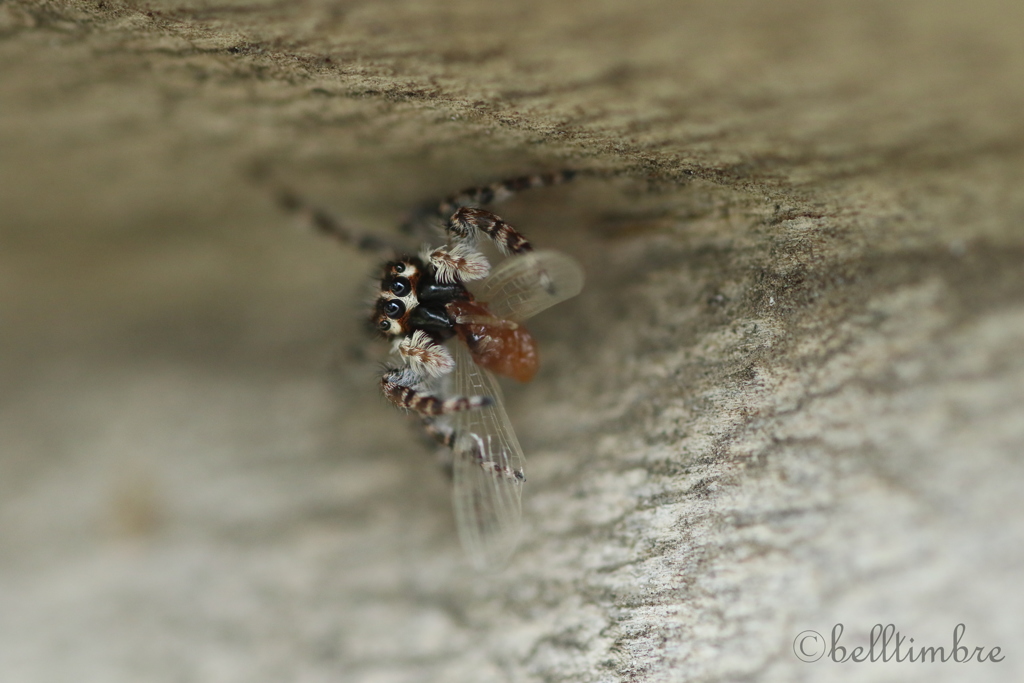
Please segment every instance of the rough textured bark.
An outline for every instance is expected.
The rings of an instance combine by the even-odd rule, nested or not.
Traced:
[[[1024,541],[1024,236],[1024,5],[1018,2],[607,1],[586,6],[539,2],[38,2],[6,0],[0,11],[0,675],[12,681],[431,681],[1022,680]],[[528,459],[524,544],[504,572],[472,573],[455,541],[446,483],[412,429],[375,397],[376,354],[358,324],[370,260],[290,228],[251,174],[260,168],[382,234],[417,202],[511,174],[571,167],[593,172],[575,185],[522,196],[499,210],[537,243],[576,254],[590,275],[584,295],[533,325],[544,355],[538,380],[507,395]],[[959,622],[969,646],[1002,647],[1005,661],[985,664],[802,663],[791,650],[797,633],[845,624],[844,645],[866,644],[871,625],[892,623],[918,644],[948,646]]]

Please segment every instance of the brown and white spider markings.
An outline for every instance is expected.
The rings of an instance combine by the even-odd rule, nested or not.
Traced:
[[[495,214],[477,206],[503,200],[520,191],[569,181],[574,173],[527,176],[461,192],[428,211],[420,212],[403,227],[409,232],[422,230],[433,218],[443,220],[445,243],[424,247],[417,256],[401,252],[385,240],[352,229],[285,189],[279,192],[283,207],[303,215],[320,231],[361,250],[386,255],[370,320],[379,335],[390,342],[398,363],[385,367],[380,382],[382,393],[394,406],[418,414],[428,434],[452,450],[453,498],[457,526],[462,543],[476,566],[494,566],[512,554],[519,536],[522,485],[525,480],[522,451],[505,410],[495,373],[525,382],[533,378],[539,363],[536,341],[521,323],[531,316],[582,291],[583,271],[573,259],[554,251],[536,251],[523,235]],[[492,270],[487,258],[476,246],[481,235],[489,238],[506,258]]]

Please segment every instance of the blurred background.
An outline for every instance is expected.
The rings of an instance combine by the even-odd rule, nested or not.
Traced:
[[[0,1],[0,681],[388,681],[963,680],[1021,680],[1024,463],[1024,117],[1024,6],[1017,2],[603,1],[581,6],[536,2],[144,2]],[[391,235],[408,210],[467,186],[563,167],[587,172],[576,184],[523,194],[497,210],[538,244],[572,253],[589,273],[584,295],[531,323],[544,355],[538,380],[506,391],[528,464],[522,547],[506,569],[480,577],[467,565],[454,533],[448,484],[414,426],[377,397],[376,374],[387,349],[365,337],[361,319],[375,262],[314,235],[281,213],[253,173],[258,168],[369,230]],[[1002,647],[1007,660],[989,665],[805,664],[792,654],[794,636],[844,623],[849,644],[865,644],[872,624],[889,622],[920,643],[946,645],[961,622],[970,646]]]

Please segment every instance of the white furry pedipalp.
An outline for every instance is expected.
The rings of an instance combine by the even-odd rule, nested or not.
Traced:
[[[490,273],[490,264],[484,255],[468,244],[459,243],[449,247],[443,246],[431,251],[427,258],[434,267],[437,281],[444,284],[450,284],[461,281],[465,282],[482,279]]]
[[[449,374],[454,368],[454,360],[447,348],[432,341],[427,333],[421,330],[416,330],[413,334],[402,339],[397,345],[396,350],[406,361],[409,367],[419,374],[435,378]]]

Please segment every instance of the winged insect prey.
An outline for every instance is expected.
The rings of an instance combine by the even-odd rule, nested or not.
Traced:
[[[500,387],[494,375],[497,369],[479,361],[473,346],[468,343],[455,345],[455,393],[462,395],[488,395],[496,398],[492,405],[475,410],[460,412],[454,416],[453,500],[458,533],[466,551],[477,567],[498,566],[511,555],[518,543],[521,514],[521,491],[525,480],[523,452],[504,406]],[[557,252],[541,251],[519,258],[505,260],[480,287],[481,297],[491,296],[488,307],[496,320],[512,322],[516,331],[525,329],[519,323],[549,307],[578,294],[583,287],[583,271],[574,260]],[[488,331],[500,330],[502,338],[508,328],[492,323]],[[515,357],[517,350],[501,358]]]
[[[381,392],[395,407],[417,413],[431,438],[452,449],[453,496],[456,524],[462,544],[476,566],[493,566],[506,560],[514,550],[519,536],[522,485],[525,480],[522,451],[507,414],[495,373],[524,382],[532,380],[539,366],[538,344],[521,322],[581,292],[584,272],[572,258],[553,251],[536,251],[527,238],[496,214],[476,206],[506,198],[521,190],[566,182],[575,174],[568,172],[524,177],[464,191],[440,203],[433,215],[446,216],[444,244],[424,247],[419,254],[402,253],[386,241],[363,233],[306,202],[290,190],[278,190],[281,206],[306,218],[316,229],[358,249],[385,255],[370,321],[378,336],[390,342],[396,362],[384,368],[380,381]],[[490,239],[505,257],[494,269],[477,246],[480,238]],[[416,231],[430,212],[421,212],[404,228]]]

